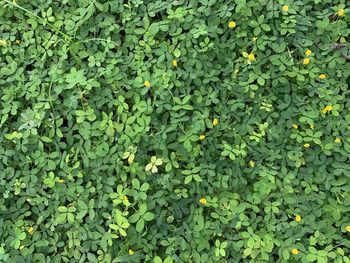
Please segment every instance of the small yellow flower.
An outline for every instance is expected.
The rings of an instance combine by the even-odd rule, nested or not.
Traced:
[[[123,196],[123,201],[128,202],[129,201],[127,196],[125,196],[127,195]]]
[[[252,159],[251,161],[250,159],[249,164],[252,168],[255,167],[255,163]]]
[[[306,57],[307,56],[310,56],[312,53],[313,52],[309,49],[308,48],[305,52]]]
[[[254,43],[257,39],[257,37],[253,37],[252,40]]]
[[[347,232],[350,232],[350,224],[349,226],[345,226],[347,227],[345,228]]]
[[[336,143],[340,143],[341,142],[341,138],[336,138],[335,141]]]
[[[340,16],[345,16],[345,12],[343,8],[342,8],[338,10],[337,14]]]
[[[199,140],[204,140],[205,138],[205,134],[204,136],[203,134],[199,136]]]
[[[32,234],[34,231],[33,227],[31,227],[27,230],[29,234]]]
[[[199,201],[201,204],[206,205],[207,204],[207,200],[205,198],[201,198]]]
[[[295,248],[294,247],[291,251],[292,254],[297,255],[299,254],[299,250]]]
[[[7,41],[2,39],[0,39],[0,46],[6,46],[7,45]]]
[[[151,85],[149,81],[146,80],[144,83],[145,88],[146,87],[150,87],[150,85]]]
[[[21,41],[20,40],[16,40],[15,42],[16,44],[20,44]]]
[[[303,65],[308,65],[310,63],[310,59],[308,58],[304,58],[303,63]]]
[[[307,143],[303,145],[305,148],[309,148],[310,146],[311,145]]]
[[[250,62],[255,60],[255,55],[252,53],[250,53],[250,55],[249,53],[247,57]]]
[[[282,9],[284,12],[288,12],[289,10],[289,6],[288,5],[284,5],[282,8]]]
[[[314,125],[312,124],[309,125],[311,129],[314,129]]]
[[[301,220],[301,216],[300,215],[296,215],[295,217],[295,221],[298,222],[302,221]]]
[[[292,124],[292,126],[294,129],[298,129],[298,125],[296,124]]]
[[[177,67],[177,62],[178,61],[174,60],[172,62],[173,67]]]
[[[133,255],[134,253],[135,252],[131,249],[129,249],[128,252],[129,255]]]
[[[212,122],[213,126],[219,125],[217,124],[219,123],[218,119],[214,118]]]
[[[322,113],[328,113],[326,112],[332,111],[333,107],[331,105],[327,105],[324,109],[321,110]]]
[[[63,179],[59,179],[58,182],[60,183],[64,183],[66,181]]]
[[[319,77],[321,79],[325,79],[326,77],[326,75],[324,74],[320,74]]]
[[[228,27],[231,28],[231,29],[236,27],[236,23],[234,21],[230,21],[228,24]]]

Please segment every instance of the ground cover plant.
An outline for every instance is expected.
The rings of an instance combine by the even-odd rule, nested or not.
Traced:
[[[251,262],[350,262],[350,92],[349,11],[344,0],[166,0],[40,0],[0,0],[0,262]]]

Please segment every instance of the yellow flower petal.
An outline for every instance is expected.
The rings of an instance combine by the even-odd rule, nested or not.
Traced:
[[[309,49],[308,48],[305,52],[306,57],[307,56],[310,56],[312,53],[313,52]]]
[[[213,126],[219,125],[217,124],[219,123],[218,119],[214,118],[212,122]]]
[[[249,53],[247,57],[249,61],[254,61],[255,59],[255,55],[252,53],[250,53],[250,55]]]
[[[345,228],[347,232],[350,232],[350,224],[349,226],[345,226],[347,227]]]
[[[340,138],[336,138],[335,141],[336,143],[340,143],[341,141],[341,139]]]
[[[135,252],[131,249],[129,249],[128,252],[129,255],[133,255],[134,253]]]
[[[289,6],[288,5],[284,5],[282,8],[282,9],[284,12],[288,12],[289,10]]]
[[[294,129],[298,129],[298,125],[296,124],[292,124],[292,126]]]
[[[310,146],[311,145],[307,143],[303,145],[305,148],[309,148]]]
[[[324,74],[320,74],[319,77],[321,79],[325,79],[326,77],[326,75]]]
[[[298,222],[302,221],[301,220],[301,216],[300,215],[296,215],[295,217],[295,221]]]
[[[146,87],[150,87],[150,85],[151,85],[149,81],[146,80],[144,83],[145,88]]]
[[[205,135],[200,135],[199,138],[200,140],[204,140],[205,139]]]
[[[308,65],[310,63],[310,59],[308,58],[304,58],[303,63],[303,65]]]
[[[207,204],[207,200],[205,198],[201,198],[199,201],[201,204],[206,205]]]
[[[343,10],[342,8],[338,10],[337,14],[340,16],[345,16],[345,13],[344,8]]]

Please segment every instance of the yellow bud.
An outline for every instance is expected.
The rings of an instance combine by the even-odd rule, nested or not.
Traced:
[[[301,216],[300,215],[296,215],[295,217],[295,221],[298,222],[302,221],[301,220]]]
[[[133,255],[134,253],[135,252],[131,249],[129,249],[128,252],[129,255]]]
[[[172,62],[173,67],[177,67],[177,62],[178,61],[174,60]]]
[[[205,139],[205,135],[200,135],[199,138],[200,140],[204,140]]]
[[[58,182],[60,183],[64,183],[66,181],[63,179],[59,179]]]
[[[324,74],[320,74],[319,77],[321,79],[325,79],[326,77],[326,75]]]
[[[335,141],[336,143],[340,143],[341,141],[341,139],[340,138],[336,138]]]
[[[29,234],[32,234],[34,231],[34,229],[35,228],[31,227],[27,230]]]
[[[236,27],[236,23],[234,21],[230,21],[228,24],[228,27],[231,28],[231,29]]]
[[[149,81],[146,80],[144,83],[145,88],[146,87],[150,87],[150,85],[151,85]]]
[[[212,122],[213,126],[219,125],[217,124],[219,123],[218,119],[214,118]]]
[[[292,124],[292,126],[294,129],[298,129],[298,125],[296,124]]]
[[[282,9],[284,12],[288,12],[289,10],[289,6],[288,5],[284,5],[282,8]]]
[[[252,168],[255,167],[255,162],[252,160],[250,160],[249,164]]]
[[[295,248],[293,248],[291,252],[293,253],[291,254],[298,255],[299,254],[299,250]]]
[[[312,53],[312,51],[308,49],[305,51],[305,55],[308,56],[310,56]]]
[[[304,145],[305,148],[309,148],[310,146],[311,145],[307,143],[305,144]]]

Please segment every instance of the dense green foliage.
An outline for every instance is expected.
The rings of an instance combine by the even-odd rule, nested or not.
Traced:
[[[350,16],[344,0],[176,0],[64,0],[2,1],[0,8],[0,262],[259,262],[350,262],[350,91],[348,87],[350,71],[348,47]]]

